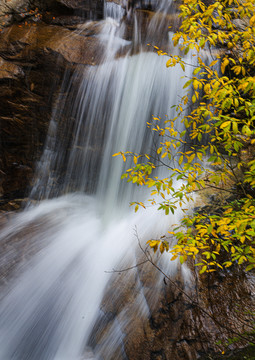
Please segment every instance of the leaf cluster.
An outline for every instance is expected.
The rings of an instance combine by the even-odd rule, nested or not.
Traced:
[[[148,243],[154,250],[167,251],[172,254],[172,260],[178,257],[182,263],[191,257],[198,260],[197,265],[201,267],[200,273],[214,271],[218,268],[228,267],[234,264],[246,264],[247,271],[255,268],[255,160],[253,155],[255,139],[255,0],[221,0],[209,4],[195,0],[183,0],[180,7],[181,27],[173,36],[173,43],[184,55],[168,55],[167,67],[181,66],[184,71],[188,65],[185,60],[185,55],[191,51],[197,62],[191,77],[187,79],[184,88],[186,92],[182,97],[180,103],[175,106],[176,116],[172,119],[164,121],[154,116],[152,122],[147,124],[161,139],[154,156],[135,154],[131,152],[114,154],[122,155],[124,162],[127,155],[133,157],[134,167],[127,170],[123,177],[136,184],[146,186],[151,189],[151,197],[148,201],[152,204],[158,204],[158,208],[164,211],[166,215],[173,213],[177,207],[186,212],[188,202],[194,198],[194,193],[210,189],[216,192],[232,194],[233,201],[221,205],[221,214],[206,214],[196,213],[191,216],[185,215],[179,228],[170,229],[169,233],[178,243],[166,245],[166,240],[152,240]],[[164,166],[168,175],[161,179],[154,175],[154,169],[159,166]],[[204,52],[210,55],[211,61],[204,60]],[[179,132],[176,124],[183,123],[183,130]],[[140,206],[145,207],[144,203],[136,202],[136,212]],[[167,55],[160,50],[157,50],[159,55]]]

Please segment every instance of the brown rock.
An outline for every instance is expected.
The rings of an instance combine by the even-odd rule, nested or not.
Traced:
[[[15,64],[4,60],[5,59],[0,58],[0,80],[5,79],[15,79],[18,77],[24,76],[24,72],[23,72],[21,67]]]
[[[169,26],[171,26],[171,30],[174,31],[179,27],[180,21],[176,13],[172,13],[167,15],[144,9],[136,9],[134,11],[136,16],[136,20],[139,25],[138,26],[141,30],[140,35],[142,44],[145,44],[145,49],[151,52],[151,47],[155,45],[159,48],[164,51],[168,51],[169,47]],[[125,39],[131,40],[135,34],[133,33],[134,29],[134,17],[126,18]],[[148,46],[149,43],[151,46]]]
[[[69,78],[75,69],[83,74],[85,65],[97,65],[100,61],[100,54],[103,50],[98,40],[94,35],[99,32],[99,25],[95,22],[86,27],[71,31],[62,27],[43,24],[14,25],[3,30],[0,39],[0,91],[0,99],[1,103],[0,110],[1,141],[0,145],[1,157],[0,161],[1,181],[0,194],[6,201],[22,196],[27,186],[31,183],[32,175],[22,177],[19,167],[27,167],[34,172],[35,165],[40,156],[54,105],[59,106],[58,95],[64,72],[68,71]],[[78,87],[80,75],[75,77]],[[66,96],[63,92],[61,96],[63,102]],[[64,128],[65,117],[63,115],[62,124]],[[23,181],[18,181],[21,175]]]
[[[2,184],[3,191],[5,195],[11,198],[23,195],[28,185],[32,180],[33,172],[31,168],[27,166],[21,165],[15,163],[10,167],[8,169],[8,173],[7,171],[6,176]]]
[[[249,314],[254,310],[254,306],[252,293],[255,283],[251,276],[247,277],[241,272],[233,270],[233,274],[225,274],[215,273],[201,276],[196,284],[194,278],[191,283],[185,285],[180,271],[170,277],[177,286],[167,280],[160,279],[156,269],[147,265],[133,270],[131,274],[127,273],[115,274],[113,282],[107,290],[105,297],[102,303],[102,310],[104,314],[93,330],[93,338],[90,345],[95,347],[103,360],[125,359],[134,360],[194,360],[200,357],[220,350],[217,344],[217,340],[226,340],[234,336],[232,331],[245,331],[245,324],[249,324]],[[149,305],[153,300],[148,297],[156,292],[159,297],[154,298],[154,306]],[[118,339],[116,335],[116,325],[119,333],[124,335]],[[190,295],[190,299],[185,296],[181,289]],[[232,346],[243,346],[243,342]],[[109,350],[109,344],[115,347]],[[137,286],[140,282],[142,287]],[[111,334],[115,334],[113,339]]]
[[[42,24],[35,25],[30,24],[26,26],[13,25],[10,29],[3,30],[3,35],[0,40],[0,52],[5,58],[13,60],[31,62],[35,61],[43,55],[46,57],[49,56],[53,53],[54,57],[58,55],[62,56],[64,60],[72,64],[75,63],[93,65],[99,62],[100,44],[96,37],[85,37],[80,34],[61,27]]]
[[[69,8],[75,9],[84,7],[85,5],[86,7],[90,5],[90,1],[86,0],[56,0],[57,2],[62,4]],[[95,0],[94,4],[96,2]]]
[[[30,4],[29,0],[11,0],[7,1],[1,1],[0,6],[0,17],[3,17],[8,14],[21,12],[28,8]]]

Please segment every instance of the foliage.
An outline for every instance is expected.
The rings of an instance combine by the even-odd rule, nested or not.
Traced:
[[[193,199],[195,192],[214,189],[215,193],[224,193],[227,200],[216,212],[207,214],[196,213],[191,216],[185,214],[180,227],[169,230],[170,237],[177,239],[177,244],[169,244],[169,239],[150,240],[149,244],[154,250],[169,251],[172,255],[172,260],[179,256],[181,262],[186,261],[189,256],[200,261],[196,265],[201,266],[200,273],[213,271],[217,268],[229,267],[233,264],[246,264],[247,271],[255,268],[255,160],[253,155],[255,140],[255,0],[221,0],[211,3],[194,0],[184,0],[180,6],[181,28],[173,35],[173,42],[185,55],[191,50],[197,61],[192,77],[187,80],[183,88],[187,91],[182,98],[180,104],[176,105],[176,117],[163,122],[160,118],[155,117],[148,125],[160,138],[160,145],[156,150],[156,157],[128,152],[113,155],[122,155],[124,162],[127,156],[133,156],[134,166],[126,171],[122,177],[133,183],[151,188],[151,203],[159,206],[166,214],[173,213],[178,206],[185,212],[187,202]],[[170,55],[165,66],[170,67],[180,65],[185,72],[186,65],[185,56]],[[154,169],[159,165],[168,169],[167,177],[161,178],[154,175]],[[211,53],[212,59],[208,64],[203,58],[203,52]],[[186,129],[181,132],[177,131],[176,123],[181,121]],[[136,212],[140,206],[146,207],[142,202],[134,203]],[[159,55],[168,55],[160,50],[157,50]],[[177,188],[176,183],[181,185]]]

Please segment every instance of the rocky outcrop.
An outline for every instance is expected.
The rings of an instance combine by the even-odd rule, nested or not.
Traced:
[[[16,79],[20,77],[24,76],[24,74],[22,70],[22,67],[7,61],[6,61],[2,58],[0,58],[0,80],[9,79]]]
[[[35,163],[40,157],[52,112],[58,97],[64,72],[70,77],[74,70],[78,66],[86,67],[98,64],[100,59],[101,46],[97,38],[92,34],[97,31],[97,22],[76,31],[71,31],[66,28],[54,25],[29,23],[20,25],[16,24],[3,30],[0,39],[0,91],[1,104],[5,105],[0,107],[1,143],[0,148],[1,153],[0,166],[0,188],[2,203],[18,198],[23,197],[28,186],[32,182]]]
[[[0,146],[0,206],[8,210],[18,208],[22,202],[18,201],[16,206],[11,205],[15,199],[24,197],[29,186],[32,182],[36,161],[40,158],[51,115],[58,97],[64,73],[68,73],[69,78],[77,66],[89,66],[98,64],[100,60],[100,43],[94,35],[99,31],[97,22],[78,29],[77,24],[84,24],[84,19],[103,18],[103,0],[5,0],[0,3],[0,97],[1,101],[0,112],[1,139]]]
[[[102,19],[104,14],[104,0],[5,0],[0,3],[0,29],[10,25],[14,22],[30,21],[32,20],[36,22],[43,18],[43,20],[50,20],[54,17],[62,18],[62,22],[79,22],[83,19]]]
[[[98,64],[100,60],[96,53],[100,53],[100,44],[95,37],[86,37],[81,31],[78,33],[59,26],[40,24],[29,24],[25,26],[14,25],[3,31],[0,41],[0,55],[6,60],[18,62],[33,64],[43,63],[51,60],[50,58],[51,54],[55,58],[59,57],[58,61],[64,66],[68,66],[68,64],[74,64],[93,65]],[[3,66],[7,67],[7,61]]]
[[[110,288],[106,294],[101,307],[102,313],[92,332],[90,344],[103,360],[142,360],[146,359],[157,360],[178,360],[213,359],[213,354],[226,350],[223,342],[235,337],[237,333],[243,334],[249,327],[254,309],[254,301],[255,279],[251,275],[247,275],[237,269],[232,269],[232,274],[228,271],[208,274],[199,277],[194,270],[190,272],[190,276],[182,276],[180,270],[170,275],[171,282],[166,278],[160,277],[155,268],[146,265],[140,268],[128,271],[133,272],[116,273]],[[229,346],[230,351],[244,345],[246,341],[240,341]],[[108,346],[115,350],[112,354],[107,353]],[[115,334],[113,338],[108,334]],[[156,293],[156,297],[151,296]]]

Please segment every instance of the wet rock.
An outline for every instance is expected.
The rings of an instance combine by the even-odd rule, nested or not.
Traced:
[[[24,75],[24,73],[21,67],[15,64],[4,60],[5,59],[0,58],[0,81],[4,79],[15,79],[18,77],[23,77]]]
[[[28,184],[32,181],[33,173],[32,169],[28,166],[15,163],[13,163],[8,169],[7,173],[6,171],[6,176],[2,184],[3,191],[5,199],[6,198],[13,198],[21,196],[21,198],[24,194],[27,188]],[[11,205],[15,207],[15,203],[11,204]],[[19,205],[18,207],[15,208],[19,208]]]
[[[72,78],[73,88],[78,88],[79,82],[86,66],[97,65],[100,61],[100,56],[103,51],[98,39],[95,35],[98,30],[98,23],[92,23],[84,28],[73,32],[61,26],[41,24],[16,24],[3,30],[0,39],[0,98],[1,102],[0,111],[1,140],[0,145],[1,156],[0,163],[0,191],[2,198],[10,200],[24,196],[27,187],[31,184],[36,164],[36,160],[40,157],[52,112],[55,106],[58,106],[60,99],[65,100],[65,93],[59,94],[60,88],[64,74],[67,82],[72,77],[73,71],[77,71],[76,79]],[[25,169],[29,169],[29,175],[24,173]],[[63,115],[62,124],[67,120]],[[13,167],[14,162],[19,165]]]
[[[16,222],[17,210],[21,208],[21,203],[26,203],[29,199],[16,199],[5,205],[5,210],[0,210],[0,231],[4,227],[5,235],[1,240],[1,252],[2,254],[0,264],[0,286],[8,284],[9,280],[12,279],[12,280],[22,272],[24,264],[27,264],[31,258],[43,248],[44,248],[47,242],[47,237],[40,241],[41,228],[45,226],[45,230],[52,231],[52,226],[55,226],[53,218],[46,215],[39,220],[32,220],[25,224]],[[0,300],[3,293],[1,291]],[[5,227],[6,224],[10,226]]]
[[[47,61],[49,57],[60,57],[59,61],[61,62],[61,58],[71,64],[76,63],[93,65],[99,62],[98,52],[100,55],[100,45],[98,40],[94,37],[85,37],[77,33],[61,27],[41,24],[34,26],[31,23],[26,26],[13,25],[10,29],[3,30],[3,35],[0,40],[0,53],[4,58],[8,60],[31,63],[38,61]]]
[[[37,22],[42,18],[50,22],[58,17],[62,17],[62,23],[66,24],[81,22],[85,19],[102,19],[104,11],[104,0],[9,0],[0,2],[0,29],[10,25],[14,22],[30,21]]]
[[[146,51],[151,51],[154,45],[164,51],[169,51],[169,26],[171,26],[171,30],[174,31],[178,28],[180,24],[180,20],[177,14],[173,12],[167,15],[166,14],[158,13],[145,9],[135,9],[135,17],[126,18],[125,38],[130,40],[136,37],[140,38],[142,43],[147,45],[145,47]],[[136,20],[139,25],[136,27],[141,29],[140,34],[134,33],[135,26],[134,22]],[[157,27],[157,33],[153,30]]]
[[[14,14],[26,12],[29,6],[30,5],[29,0],[10,0],[8,1],[1,1],[0,6],[0,27],[3,27],[9,23],[13,20],[13,16]]]
[[[81,8],[83,6],[84,2],[83,0],[55,0],[58,2],[68,7],[69,8]]]
[[[75,9],[80,8],[84,9],[91,10],[94,8],[101,6],[103,6],[104,1],[102,0],[63,0],[56,0],[57,2],[62,4],[69,8],[71,8]]]
[[[193,278],[188,281],[182,276],[180,271],[170,274],[171,281],[162,278],[153,267],[146,265],[129,273],[114,274],[114,279],[106,291],[105,297],[102,303],[102,312],[100,320],[93,330],[93,340],[89,345],[105,360],[112,360],[117,358],[108,353],[104,358],[110,343],[118,355],[117,359],[126,360],[162,359],[167,360],[194,360],[207,355],[220,352],[221,348],[217,344],[218,339],[224,341],[234,336],[232,331],[245,331],[245,324],[249,324],[249,314],[254,310],[255,280],[251,275],[247,276],[236,268],[232,273],[213,273],[199,277],[195,274],[195,270],[191,271]],[[244,346],[243,341],[232,345],[233,347]],[[150,299],[148,295],[156,292],[158,296]]]
[[[100,53],[100,45],[98,40],[93,37],[89,37],[85,38],[75,33],[68,34],[60,34],[47,43],[45,47],[46,51],[51,51],[56,52],[62,55],[67,62],[79,64],[94,65],[99,64],[100,60],[100,56],[98,56]]]
[[[1,175],[1,198],[7,201],[15,198],[24,196],[27,187],[31,182],[35,165],[34,161],[40,156],[50,117],[50,103],[47,105],[46,98],[51,101],[45,93],[46,89],[43,84],[37,83],[34,76],[34,70],[30,70],[30,74],[25,81],[22,79],[6,79],[0,86],[1,90],[0,97],[0,102],[5,105],[0,107],[1,144],[0,145],[1,159],[0,163]],[[32,92],[32,88],[38,89],[38,94]]]

